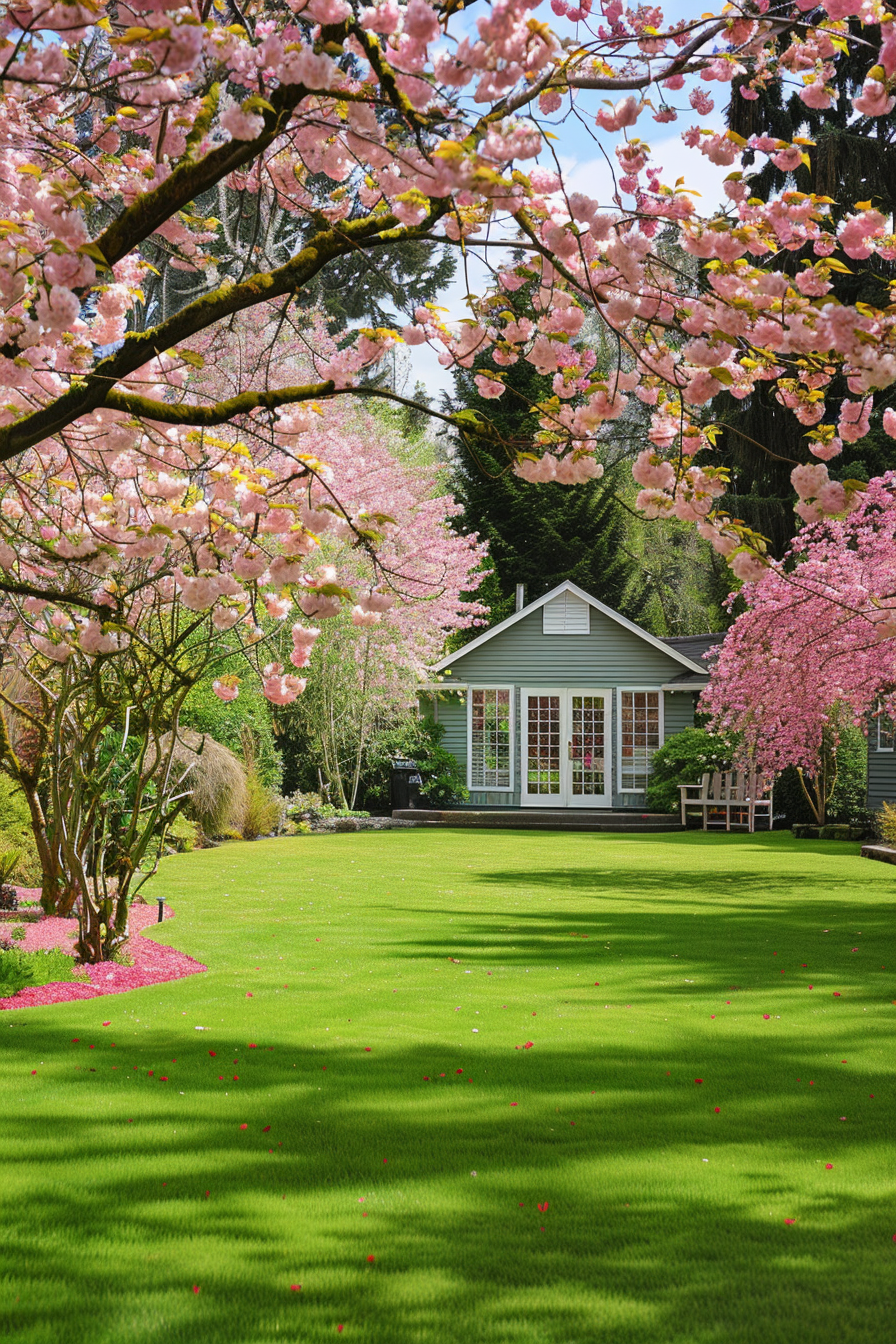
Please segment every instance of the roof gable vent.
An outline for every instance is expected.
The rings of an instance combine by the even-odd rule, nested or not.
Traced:
[[[543,634],[548,635],[590,635],[590,604],[567,590],[543,606]]]

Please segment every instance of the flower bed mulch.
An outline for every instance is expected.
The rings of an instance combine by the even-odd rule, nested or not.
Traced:
[[[23,1008],[122,993],[132,989],[158,984],[205,971],[207,967],[183,953],[139,935],[142,930],[157,922],[156,908],[146,905],[133,905],[130,911],[130,938],[126,952],[133,964],[128,966],[112,962],[79,967],[83,979],[71,982],[55,982],[23,989],[9,998],[0,998],[0,1010]],[[46,916],[37,922],[24,923],[25,939],[17,945],[23,952],[57,948],[72,952],[78,929],[78,920]],[[19,888],[20,900],[38,897],[40,892]],[[173,917],[170,909],[165,907],[165,919]]]

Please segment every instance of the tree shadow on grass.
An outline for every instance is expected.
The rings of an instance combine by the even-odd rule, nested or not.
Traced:
[[[392,954],[409,961],[424,956],[443,961],[456,956],[463,970],[477,967],[580,968],[591,971],[624,965],[635,975],[652,981],[651,995],[656,993],[656,973],[698,976],[693,990],[681,984],[680,993],[696,993],[699,988],[740,989],[748,985],[787,990],[815,981],[821,991],[836,989],[875,998],[867,967],[874,948],[891,943],[892,911],[890,900],[856,900],[844,907],[842,890],[835,881],[825,882],[827,896],[809,900],[785,880],[763,882],[749,902],[742,895],[746,873],[735,873],[731,880],[739,895],[727,902],[716,878],[658,876],[593,870],[551,870],[514,875],[507,871],[489,872],[475,878],[485,886],[523,894],[548,890],[571,900],[551,906],[508,904],[496,914],[491,892],[486,910],[471,913],[469,907],[445,907],[438,936],[405,940]],[[860,957],[849,947],[861,938]],[[406,905],[407,913],[432,913]]]
[[[5,1064],[16,1074],[47,1060],[31,1113],[2,1119],[6,1169],[0,1276],[0,1334],[24,1343],[261,1344],[289,1337],[314,1342],[342,1337],[372,1344],[591,1344],[793,1344],[879,1344],[888,1332],[879,1276],[891,1249],[890,1196],[882,1187],[885,1111],[868,1098],[867,1079],[816,1067],[812,1092],[794,1081],[804,1075],[806,1048],[797,1033],[770,1038],[733,1059],[730,1042],[700,1043],[700,1086],[694,1083],[695,1061],[683,1046],[662,1057],[637,1042],[519,1052],[476,1044],[467,1053],[443,1043],[363,1053],[359,1048],[299,1049],[284,1036],[240,1064],[239,1096],[222,1097],[218,1063],[194,1041],[172,1032],[118,1051],[119,1076],[113,1083],[107,1052],[86,1054],[43,1021],[6,1048]],[[855,1027],[842,1046],[859,1050],[866,1036]],[[165,1084],[158,1081],[161,1057],[176,1057]],[[138,1068],[132,1086],[121,1075]]]

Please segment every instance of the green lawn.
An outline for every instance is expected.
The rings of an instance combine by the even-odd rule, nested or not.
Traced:
[[[169,897],[178,917],[155,935],[208,964],[209,973],[116,997],[0,1015],[0,1337],[36,1344],[257,1344],[338,1339],[376,1344],[881,1344],[892,1326],[896,1221],[893,1188],[894,869],[859,859],[856,845],[794,842],[788,834],[626,836],[444,831],[313,837],[239,844],[167,860],[150,894]]]

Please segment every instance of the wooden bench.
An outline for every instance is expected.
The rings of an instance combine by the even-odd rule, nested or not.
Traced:
[[[733,772],[704,773],[699,784],[687,784],[679,786],[682,825],[686,825],[687,810],[702,812],[703,830],[722,825],[729,832],[733,825],[746,828],[750,833],[754,833],[757,815],[767,818],[767,829],[771,830],[773,821],[773,792],[771,784],[755,773]]]

